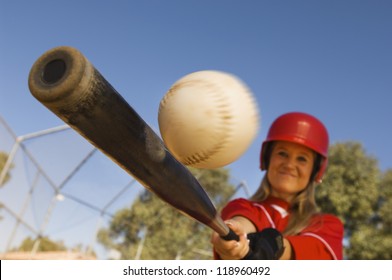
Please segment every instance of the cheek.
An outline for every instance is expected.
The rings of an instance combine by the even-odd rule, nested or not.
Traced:
[[[279,158],[272,156],[270,159],[269,165],[269,169],[275,169],[280,165],[282,161],[280,160],[279,159]]]
[[[307,166],[305,167],[299,168],[299,172],[300,172],[302,178],[308,180],[309,180],[312,172],[312,168],[311,166]]]

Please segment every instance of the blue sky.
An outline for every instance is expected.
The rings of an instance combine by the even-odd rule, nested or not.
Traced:
[[[380,0],[281,1],[247,0],[238,1],[176,0],[158,1],[114,0],[110,1],[76,0],[58,1],[0,0],[0,113],[18,136],[62,124],[60,120],[35,100],[29,92],[27,85],[28,73],[35,60],[47,50],[60,45],[69,45],[79,49],[152,127],[158,129],[157,114],[160,100],[171,85],[182,76],[195,71],[211,69],[233,73],[245,81],[255,94],[261,111],[262,123],[257,138],[247,152],[236,162],[229,166],[234,176],[247,181],[252,192],[256,189],[263,174],[258,169],[259,149],[271,123],[278,115],[291,111],[303,111],[313,114],[324,122],[329,130],[331,143],[354,140],[362,143],[367,153],[378,158],[382,171],[392,167],[391,130],[392,50],[392,1]]]

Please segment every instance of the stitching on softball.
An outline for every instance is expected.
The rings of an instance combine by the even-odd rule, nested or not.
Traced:
[[[223,94],[224,90],[218,86],[212,83],[199,79],[201,80],[193,80],[182,84],[190,85],[199,84],[210,89],[206,92],[211,94],[214,103],[218,104],[219,120],[217,130],[221,137],[218,137],[219,141],[210,148],[183,159],[183,163],[186,165],[196,165],[207,161],[217,153],[223,149],[227,145],[230,135],[230,131],[229,129],[232,122],[232,118],[230,114],[230,104],[227,100]]]

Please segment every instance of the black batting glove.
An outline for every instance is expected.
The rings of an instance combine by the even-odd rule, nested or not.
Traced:
[[[279,259],[282,255],[284,250],[283,243],[283,238],[282,234],[278,231],[272,228],[267,228],[259,232],[253,233],[248,234],[248,239],[250,240],[249,247],[249,251],[247,255],[242,259],[247,260],[275,260]]]

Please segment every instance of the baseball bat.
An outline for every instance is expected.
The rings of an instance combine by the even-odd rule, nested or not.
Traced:
[[[225,240],[238,240],[238,236],[223,222],[211,200],[200,184],[185,166],[175,159],[165,146],[162,140],[112,86],[105,79],[80,51],[71,47],[64,46],[51,49],[38,58],[31,68],[28,79],[29,88],[33,96],[56,115],[141,183],[144,187],[153,192],[166,202],[184,214],[204,224],[216,232]]]

